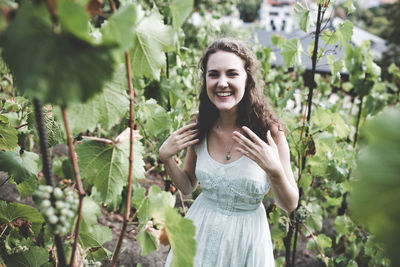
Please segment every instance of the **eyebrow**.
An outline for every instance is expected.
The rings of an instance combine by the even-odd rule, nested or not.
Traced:
[[[239,70],[237,69],[228,69],[227,72],[239,72]],[[211,70],[206,71],[208,72],[219,72],[219,71],[215,69],[211,69]]]

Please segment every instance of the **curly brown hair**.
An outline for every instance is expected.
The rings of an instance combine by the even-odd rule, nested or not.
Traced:
[[[244,95],[239,104],[237,126],[246,126],[258,135],[262,140],[266,141],[266,134],[269,129],[274,137],[278,130],[282,130],[282,124],[270,109],[266,98],[261,89],[264,84],[261,77],[260,65],[254,54],[247,45],[240,41],[232,38],[225,37],[216,40],[206,49],[199,63],[202,74],[202,81],[201,92],[199,98],[200,102],[198,118],[197,118],[200,130],[199,135],[201,141],[213,126],[218,118],[219,114],[218,110],[208,97],[206,87],[206,71],[208,60],[211,54],[221,51],[234,53],[242,59],[244,63],[244,68],[247,74],[246,86]]]

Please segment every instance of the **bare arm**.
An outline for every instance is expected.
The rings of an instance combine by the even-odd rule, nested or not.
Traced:
[[[180,190],[185,194],[189,194],[196,188],[197,180],[195,176],[196,154],[192,146],[200,141],[196,138],[198,131],[196,128],[196,124],[192,123],[177,130],[164,142],[159,151],[159,158],[164,164],[167,173],[171,178],[173,182],[177,187]],[[173,158],[178,152],[187,147],[187,153],[183,170],[179,167]]]

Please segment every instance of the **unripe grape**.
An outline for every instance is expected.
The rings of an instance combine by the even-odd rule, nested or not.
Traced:
[[[56,199],[62,199],[63,197],[63,193],[61,189],[59,188],[55,188],[53,194]]]
[[[53,207],[49,207],[44,213],[47,218],[49,218],[54,215],[55,211]]]
[[[96,267],[100,267],[101,266],[101,262],[96,262],[95,265]]]
[[[59,221],[58,220],[57,216],[53,215],[54,216],[49,217],[49,221],[51,224],[55,224]]]
[[[44,209],[43,210],[50,207],[51,206],[51,202],[47,199],[44,199],[40,204],[40,209]]]
[[[62,210],[65,206],[64,202],[60,200],[59,200],[55,202],[55,205],[57,209]]]
[[[67,202],[70,204],[73,203],[74,199],[72,195],[68,195],[65,200]]]
[[[53,187],[48,185],[46,185],[45,187],[44,185],[44,190],[43,191],[50,194],[51,193],[53,192]]]
[[[63,215],[61,215],[60,217],[59,215],[59,220],[61,223],[67,221],[67,217]]]

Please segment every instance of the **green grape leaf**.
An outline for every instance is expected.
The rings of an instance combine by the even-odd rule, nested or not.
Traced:
[[[339,41],[338,37],[335,32],[333,32],[328,29],[322,32],[321,38],[326,45],[331,44],[335,44]]]
[[[171,267],[180,267],[193,266],[195,253],[196,253],[195,227],[191,221],[187,219],[182,217],[174,208],[168,207],[165,212],[165,226],[169,241],[171,246],[172,252],[172,258]]]
[[[82,232],[79,237],[80,237],[80,241],[82,245],[85,249],[93,247],[97,248],[103,246],[103,244],[111,240],[112,240],[112,230],[106,226],[96,225],[94,225],[92,231],[88,232]]]
[[[0,150],[12,150],[16,148],[18,143],[17,131],[14,127],[6,125],[1,125],[0,123]],[[7,120],[8,122],[8,118],[6,116]]]
[[[326,249],[331,247],[332,245],[332,241],[329,237],[324,234],[320,233],[322,234],[318,234],[316,239],[318,245],[322,250],[323,251]],[[308,239],[310,240],[307,243],[307,250],[317,250],[315,243],[316,242],[312,239]]]
[[[281,36],[277,34],[272,34],[271,37],[271,41],[278,49],[282,48],[282,45],[286,42],[286,38]]]
[[[347,20],[337,28],[334,34],[336,35],[339,41],[339,49],[343,46],[347,45],[351,40],[353,33],[353,23],[348,20]]]
[[[321,207],[317,204],[313,203],[309,203],[307,206],[307,208],[310,212],[310,216],[308,216],[305,223],[310,227],[315,230],[319,231],[322,229],[323,219],[322,215],[322,211]]]
[[[83,6],[73,1],[63,0],[57,0],[57,16],[63,31],[71,33],[76,36],[86,41],[90,42],[93,40],[89,35],[89,14],[85,10]]]
[[[344,6],[347,10],[348,15],[352,14],[356,9],[353,3],[353,0],[347,0],[344,4]]]
[[[346,138],[350,133],[350,129],[349,127],[344,120],[339,114],[335,113],[333,113],[332,115],[331,113],[332,124],[334,128],[334,130],[336,134],[339,138]]]
[[[23,198],[24,198],[28,196],[28,195],[36,190],[38,186],[38,184],[37,180],[32,178],[33,179],[26,179],[22,182],[18,184],[16,184],[16,187],[22,199]]]
[[[298,38],[294,38],[286,41],[282,46],[281,54],[287,67],[293,67],[301,64],[301,55],[303,51],[303,48],[299,39]]]
[[[152,252],[157,249],[158,245],[156,237],[149,231],[148,230],[144,230],[139,233],[136,238],[139,243],[140,243],[142,249],[141,253],[142,257],[144,255],[150,254]]]
[[[165,51],[171,50],[173,42],[173,31],[171,27],[164,25],[162,17],[156,9],[148,16],[141,19],[136,28],[136,34],[133,41],[132,64],[134,67],[133,72],[136,77],[140,77],[144,76],[159,80],[160,76],[160,69],[164,67],[166,62]]]
[[[85,141],[78,145],[76,149],[79,157],[79,167],[81,171],[81,174],[89,183],[94,185],[97,190],[95,200],[110,206],[111,207],[115,207],[118,205],[123,187],[127,185],[129,165],[129,143],[127,142],[117,145],[111,145],[94,141]],[[142,158],[143,148],[140,142],[136,140],[134,143],[134,154],[133,177],[135,179],[139,179],[144,177],[144,163]]]
[[[179,28],[187,18],[188,18],[192,11],[193,5],[193,0],[172,0],[169,5],[170,5],[170,8],[172,16],[172,21],[173,27],[176,32]]]
[[[97,217],[101,214],[101,210],[97,203],[91,198],[91,197],[87,196],[83,199],[83,206],[82,210],[83,210],[82,214],[81,231],[83,233],[88,233],[92,232],[92,226],[97,225]]]
[[[19,267],[23,266],[32,267],[40,267],[42,266],[49,261],[49,254],[47,250],[47,249],[39,247],[29,247],[29,250],[22,252],[13,254],[8,257],[7,262],[7,267]]]
[[[25,205],[18,203],[8,203],[8,204],[4,201],[0,200],[0,222],[4,224],[7,224],[17,219],[23,219],[29,221],[33,223],[40,223],[44,222],[44,220],[42,216],[35,208]]]
[[[134,208],[138,209],[140,205],[141,205],[144,200],[146,196],[146,189],[142,187],[138,187],[140,188],[135,189],[132,194],[132,204],[136,207]]]
[[[157,104],[154,99],[150,99],[140,105],[138,113],[140,119],[144,119],[144,128],[146,129],[146,133],[155,138],[159,137],[160,134],[170,129],[171,121],[166,110]]]
[[[106,82],[102,91],[85,103],[70,105],[67,111],[71,131],[75,134],[88,130],[93,132],[99,123],[103,129],[111,129],[115,124],[119,123],[120,119],[125,115],[129,108],[129,103],[128,96],[126,92],[127,84],[125,64],[119,64],[113,76],[112,81]]]
[[[138,16],[137,7],[132,4],[123,6],[118,9],[117,12],[113,13],[105,25],[102,29],[103,37],[103,41],[112,43],[117,41],[122,51],[126,51],[132,47],[135,33],[135,27],[137,22]]]
[[[21,183],[26,180],[31,179],[36,181],[39,170],[38,163],[39,165],[39,157],[36,153],[32,152],[24,151],[21,156],[19,146],[15,151],[0,151],[0,170],[8,173],[9,176],[13,178],[13,179],[17,184]]]
[[[339,72],[343,69],[344,65],[343,60],[341,59],[335,61],[332,54],[329,54],[327,57],[327,59],[331,72],[332,75],[334,75],[338,72]]]
[[[360,133],[360,139],[365,141],[360,146],[360,150],[357,161],[357,168],[355,172],[356,179],[352,183],[352,190],[349,200],[349,204],[353,219],[357,222],[367,226],[370,231],[375,235],[377,240],[385,244],[387,255],[390,257],[392,266],[400,266],[400,245],[398,241],[400,237],[400,230],[398,226],[400,219],[400,193],[400,181],[399,177],[400,169],[400,127],[400,109],[398,105],[396,108],[389,108],[385,110],[379,115],[365,124]]]
[[[42,4],[32,4],[28,2],[23,2],[16,17],[10,25],[2,34],[0,44],[3,50],[2,56],[7,63],[15,78],[18,90],[32,97],[36,97],[43,103],[52,102],[50,103],[65,105],[71,102],[85,101],[95,93],[101,90],[103,83],[111,78],[114,62],[112,54],[113,46],[100,45],[96,46],[69,33],[54,34],[46,6]]]
[[[306,3],[304,7],[300,2],[296,2],[294,8],[294,16],[295,20],[299,23],[300,29],[306,32],[310,29],[308,28],[314,24],[312,19],[311,14],[309,7],[308,7]]]

